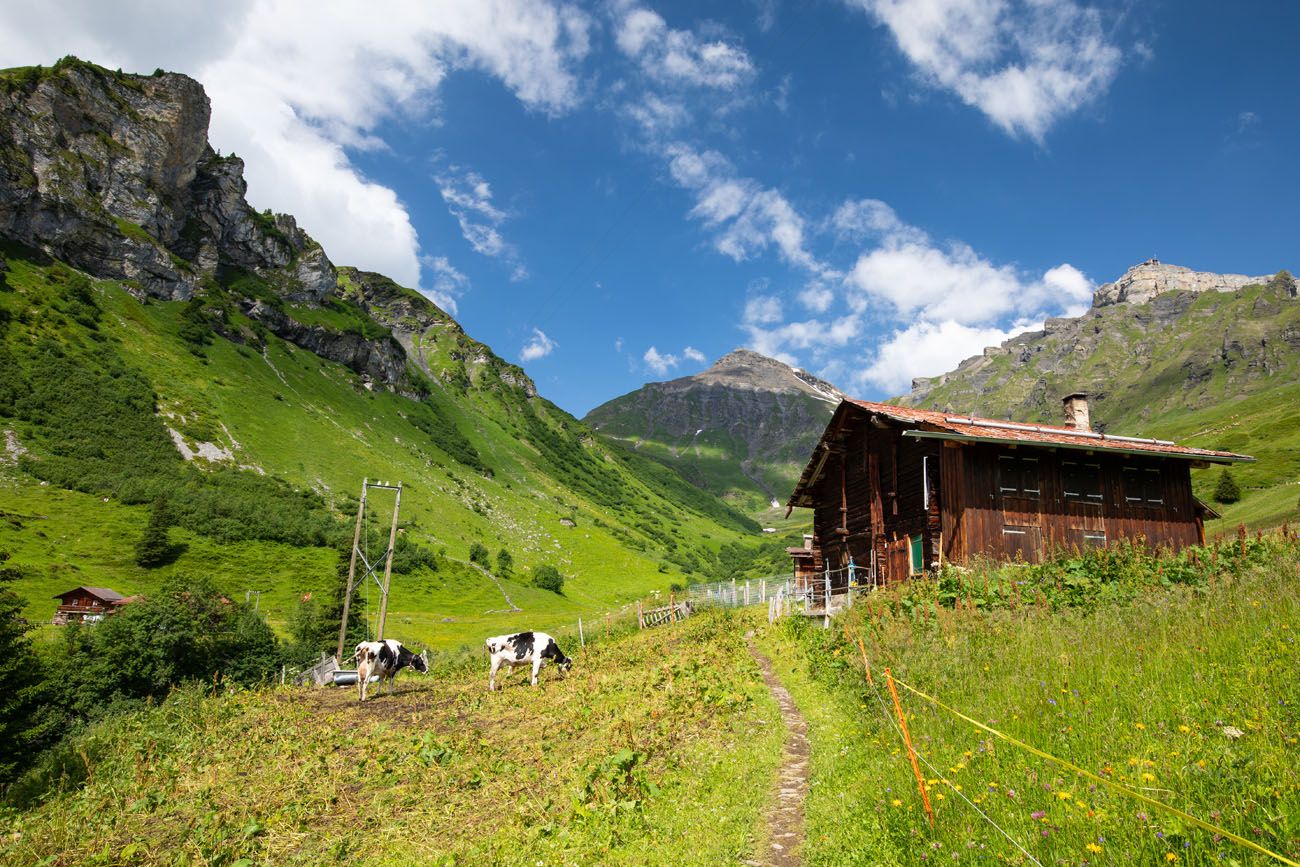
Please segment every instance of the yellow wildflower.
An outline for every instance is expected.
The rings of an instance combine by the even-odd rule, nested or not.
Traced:
[[[1183,724],[1178,727],[1179,731],[1183,733],[1190,733],[1191,730],[1189,726]]]
[[[1100,854],[1103,850],[1101,846],[1095,843],[1090,843],[1084,848],[1088,851],[1095,854]]]
[[[891,801],[893,807],[901,807],[903,802],[899,799],[896,798]]]
[[[1056,797],[1061,800],[1070,800],[1072,796],[1069,792],[1057,792]]]
[[[1151,782],[1155,781],[1156,777],[1152,774],[1148,772],[1142,774],[1142,780],[1145,782]]]
[[[1139,730],[1145,730],[1146,727],[1145,724],[1138,722],[1140,723],[1136,723],[1135,727]]]
[[[1178,855],[1173,852],[1167,852],[1165,858],[1166,862],[1175,862],[1179,860]]]

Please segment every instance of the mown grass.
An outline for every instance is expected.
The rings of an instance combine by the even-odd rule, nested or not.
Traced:
[[[745,650],[737,619],[721,612],[617,641],[589,643],[566,680],[546,669],[541,689],[529,688],[522,668],[495,694],[486,691],[486,659],[456,670],[400,677],[396,692],[359,705],[355,690],[275,688],[215,695],[198,686],[178,691],[159,707],[107,721],[64,746],[15,790],[29,799],[45,784],[53,787],[33,803],[7,805],[0,820],[0,860],[7,864],[263,863],[452,864],[525,863],[731,864],[753,852],[784,738],[779,712]]]
[[[902,680],[983,723],[1125,787],[1140,792],[1293,859],[1300,857],[1300,740],[1300,661],[1296,547],[1253,543],[1247,561],[1237,568],[1225,559],[1207,583],[1152,583],[1128,601],[1053,608],[1044,595],[1025,592],[1032,604],[984,610],[983,606],[904,605],[882,593],[854,609],[840,625],[864,634],[877,688],[866,683],[858,650],[839,628],[823,632],[795,619],[766,631],[763,638],[811,725],[814,776],[808,804],[806,864],[1032,862],[973,809],[973,803],[1042,864],[1275,863],[1265,857],[1003,742],[899,687],[935,811],[936,826],[927,825],[881,673],[887,665]],[[932,585],[921,595],[938,602],[941,589]]]

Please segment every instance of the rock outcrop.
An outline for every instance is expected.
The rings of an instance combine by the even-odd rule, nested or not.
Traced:
[[[1164,264],[1153,258],[1128,269],[1117,281],[1103,284],[1094,291],[1093,308],[1123,303],[1143,304],[1163,294],[1175,291],[1197,293],[1212,291],[1226,292],[1238,290],[1247,286],[1267,283],[1273,275],[1253,276],[1199,272],[1180,266]]]
[[[52,67],[9,70],[0,81],[0,234],[30,245],[99,277],[118,279],[135,294],[175,300],[190,298],[205,282],[222,279],[223,272],[240,270],[256,274],[290,301],[320,301],[336,283],[332,264],[317,244],[288,217],[259,214],[246,203],[242,160],[217,154],[207,142],[210,105],[201,85],[182,74],[123,75],[69,57]]]

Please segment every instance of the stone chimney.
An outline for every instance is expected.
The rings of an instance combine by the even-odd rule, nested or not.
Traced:
[[[813,534],[803,534],[803,546],[805,550],[812,550],[813,544]]]
[[[1079,431],[1091,431],[1087,394],[1078,392],[1064,396],[1063,401],[1063,406],[1066,426]]]

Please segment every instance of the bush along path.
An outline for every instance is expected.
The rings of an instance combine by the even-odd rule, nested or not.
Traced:
[[[807,724],[788,691],[775,674],[771,661],[754,646],[752,630],[745,635],[749,652],[759,666],[765,684],[778,704],[784,725],[789,733],[777,779],[777,796],[766,817],[767,850],[761,859],[748,861],[748,864],[769,865],[773,867],[797,867],[801,862],[798,851],[804,835],[803,803],[808,787],[810,749],[807,734]]]

